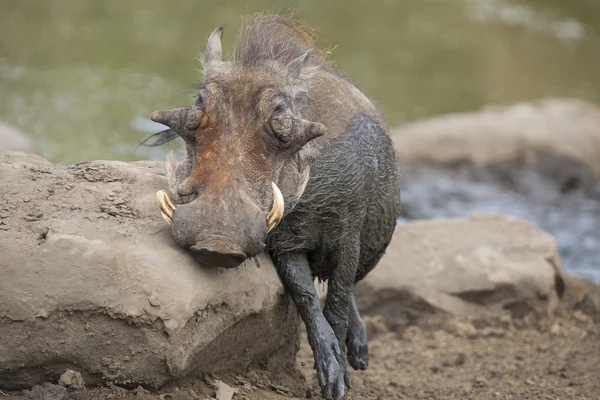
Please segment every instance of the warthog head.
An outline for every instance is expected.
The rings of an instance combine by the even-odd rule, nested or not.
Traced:
[[[305,119],[301,114],[301,103],[306,101],[306,91],[301,87],[299,75],[309,73],[311,48],[307,42],[281,48],[276,60],[271,54],[277,37],[255,38],[235,50],[232,60],[223,61],[221,41],[222,28],[218,28],[209,37],[203,57],[204,77],[195,103],[188,107],[153,112],[151,119],[171,128],[161,133],[167,136],[177,134],[186,144],[187,154],[183,163],[169,162],[171,197],[161,190],[157,195],[162,215],[171,226],[173,237],[178,244],[191,252],[202,265],[232,268],[261,252],[265,247],[266,236],[282,219],[286,205],[292,204],[300,197],[309,177],[308,164],[304,155],[299,151],[309,142],[325,133],[325,125]],[[244,34],[252,36],[251,31]]]

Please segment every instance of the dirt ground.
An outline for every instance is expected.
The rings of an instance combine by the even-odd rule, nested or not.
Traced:
[[[561,399],[600,399],[600,323],[579,310],[552,317],[515,319],[508,317],[477,321],[437,315],[411,326],[400,326],[398,331],[390,331],[381,316],[365,316],[370,339],[370,366],[365,372],[352,371],[352,387],[345,399]],[[152,393],[140,388],[129,390],[113,386],[109,387],[68,391],[62,386],[47,384],[19,394],[11,393],[0,398],[33,399],[63,399],[192,400],[216,398],[220,400],[231,399],[227,386],[217,391],[220,380],[236,391],[232,399],[249,400],[319,399],[317,382],[312,369],[312,354],[303,333],[296,365],[300,372],[291,370],[272,373],[256,370],[237,375],[206,376]]]
[[[595,325],[579,312],[575,317],[532,322],[507,319],[488,324],[483,321],[476,323],[451,319],[429,322],[429,326],[410,326],[401,333],[388,331],[378,318],[369,319],[371,335],[370,351],[371,357],[370,367],[367,371],[353,374],[353,388],[347,397],[353,399],[589,399],[600,399],[600,355],[599,326]],[[305,345],[298,357],[307,364],[311,357]]]

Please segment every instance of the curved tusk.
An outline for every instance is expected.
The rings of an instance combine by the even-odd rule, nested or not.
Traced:
[[[176,207],[173,204],[164,190],[161,190],[156,193],[157,200],[161,214],[167,223],[171,224]]]
[[[267,220],[268,232],[272,230],[278,225],[282,218],[284,213],[284,201],[283,196],[280,190],[275,183],[272,182],[273,197],[274,197],[273,205],[271,210],[267,216]]]

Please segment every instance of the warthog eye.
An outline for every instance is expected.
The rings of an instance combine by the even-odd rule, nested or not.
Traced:
[[[194,132],[199,128],[201,124],[201,120],[203,113],[203,106],[200,102],[200,106],[194,105],[188,112],[185,124],[186,132],[181,132],[180,134],[185,140],[185,136],[192,138],[194,137]]]
[[[290,139],[291,130],[292,126],[292,119],[287,110],[285,103],[279,102],[273,110],[271,117],[269,121],[268,126],[269,130],[273,133],[275,137],[283,143],[288,143]]]
[[[291,136],[291,129],[293,124],[291,116],[279,115],[274,114],[270,121],[270,126],[273,133],[281,142],[286,143],[290,142]]]
[[[205,91],[203,90],[201,90],[198,94],[194,102],[194,106],[199,108],[204,109],[204,99]]]

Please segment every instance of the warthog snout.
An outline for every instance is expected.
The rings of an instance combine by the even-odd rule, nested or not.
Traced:
[[[218,266],[226,268],[234,268],[238,266],[250,257],[254,257],[264,250],[265,246],[264,239],[267,233],[276,226],[283,216],[283,197],[276,185],[272,183],[273,203],[271,210],[267,213],[242,196],[233,199],[233,195],[226,196],[233,200],[226,203],[212,196],[201,196],[189,203],[176,206],[172,203],[165,191],[160,191],[156,194],[162,217],[170,224],[175,241],[182,247],[188,249],[199,263],[206,266]]]

